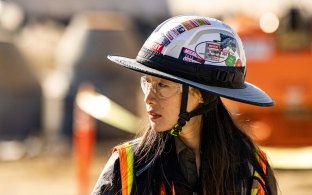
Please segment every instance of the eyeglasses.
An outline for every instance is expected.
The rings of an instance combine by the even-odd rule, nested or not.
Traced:
[[[156,94],[158,98],[163,99],[168,98],[179,92],[181,93],[182,91],[182,86],[181,84],[177,84],[173,82],[167,80],[161,79],[158,81],[150,81],[146,76],[142,76],[141,79],[141,86],[142,90],[145,95],[149,92],[150,89]]]

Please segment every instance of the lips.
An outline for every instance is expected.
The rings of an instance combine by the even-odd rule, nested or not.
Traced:
[[[153,111],[148,111],[147,114],[148,112],[149,119],[154,120],[155,120],[161,117],[162,116]]]

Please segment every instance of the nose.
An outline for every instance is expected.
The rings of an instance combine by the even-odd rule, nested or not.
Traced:
[[[152,88],[153,87],[149,87],[144,95],[144,100],[146,104],[152,104],[154,103],[156,99],[156,95]]]

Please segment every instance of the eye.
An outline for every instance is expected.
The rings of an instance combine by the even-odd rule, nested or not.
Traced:
[[[150,79],[146,78],[147,77],[142,77],[145,84],[146,83],[151,83]]]
[[[162,88],[166,88],[170,86],[168,85],[167,84],[163,82],[159,82],[158,85],[158,87]]]

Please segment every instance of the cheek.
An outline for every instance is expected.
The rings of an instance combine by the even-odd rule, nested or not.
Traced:
[[[162,118],[154,124],[157,131],[162,131],[167,130],[173,127],[177,122],[179,113],[180,113],[180,103],[178,100],[180,99],[176,98],[178,99],[173,99],[161,101],[159,102],[161,115],[162,115]]]
[[[178,116],[180,112],[180,107],[181,99],[178,95],[177,97],[173,98],[170,99],[170,101],[166,101],[163,105],[162,103],[162,109],[167,111],[165,112],[169,113],[172,117],[174,117],[178,118]]]
[[[175,102],[167,102],[161,105],[161,111],[164,118],[167,122],[171,122],[172,124],[172,121],[176,122],[178,118],[178,116],[180,112],[180,105]]]

